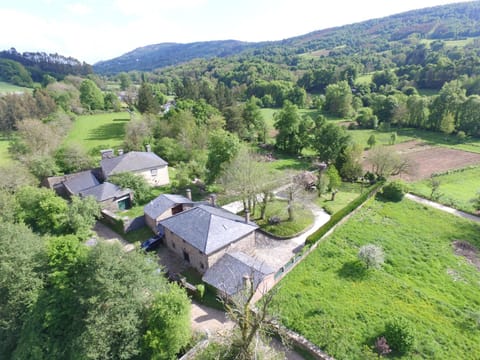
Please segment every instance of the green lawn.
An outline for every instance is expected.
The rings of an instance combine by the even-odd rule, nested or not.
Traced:
[[[356,198],[363,192],[368,190],[368,186],[357,183],[342,182],[338,192],[335,196],[335,200],[331,202],[331,193],[326,193],[321,196],[316,198],[315,203],[319,206],[328,210],[328,212],[332,214],[335,213],[344,207]]]
[[[266,231],[278,236],[287,237],[293,236],[307,230],[313,223],[314,217],[311,211],[298,205],[294,207],[294,221],[288,221],[287,201],[275,200],[267,204],[265,220],[259,219],[260,215],[260,210],[258,206],[256,209],[256,213],[252,215],[252,220],[256,222],[260,227]],[[268,219],[274,216],[278,217],[282,221],[276,225],[271,225],[268,223]]]
[[[23,92],[32,92],[33,90],[34,89],[23,87],[0,81],[0,94]]]
[[[126,124],[130,118],[129,114],[126,112],[121,112],[119,113],[106,113],[80,116],[75,120],[72,128],[66,140],[67,143],[74,142],[81,144],[89,151],[96,149],[105,148],[105,149],[119,147],[123,143],[125,134],[124,129]]]
[[[351,135],[353,141],[358,144],[368,149],[368,143],[367,145],[368,140],[371,135],[375,135],[377,145],[388,145],[390,142],[391,136],[394,131],[386,132],[376,130],[372,129],[361,129],[357,130],[348,130],[348,134]],[[397,138],[396,142],[399,143],[415,139],[412,135],[400,133],[401,132],[397,131]]]
[[[437,201],[442,203],[470,213],[475,213],[475,210],[471,201],[471,199],[475,197],[480,190],[480,167],[473,168],[468,168],[448,174],[437,176],[433,179],[440,181],[439,191],[440,195]],[[430,180],[424,180],[409,184],[410,190],[414,193],[426,198],[429,198],[431,194]]]
[[[402,358],[423,359],[475,359],[480,353],[480,328],[478,320],[480,316],[480,272],[463,258],[453,254],[452,242],[457,239],[468,241],[480,249],[480,225],[418,204],[406,199],[398,203],[386,203],[372,199],[344,225],[339,228],[279,283],[276,300],[283,323],[304,335],[337,359],[362,359],[367,357],[361,352],[365,345],[372,346],[376,338],[381,336],[386,322],[396,315],[405,318],[415,330],[416,343],[413,352]],[[384,247],[386,262],[382,270],[367,270],[356,260],[360,246],[371,243]]]

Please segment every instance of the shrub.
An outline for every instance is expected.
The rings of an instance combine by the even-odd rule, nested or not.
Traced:
[[[382,196],[384,199],[392,201],[397,202],[402,200],[405,193],[405,187],[403,183],[399,181],[393,181],[388,184],[384,186],[382,192]]]
[[[411,350],[414,344],[414,335],[409,323],[405,319],[401,318],[395,318],[386,324],[385,331],[385,338],[389,345],[391,349],[399,354],[404,354]]]
[[[383,265],[384,261],[384,253],[381,247],[372,244],[368,244],[361,247],[358,254],[358,258],[365,264],[367,268],[379,268]]]
[[[391,350],[385,338],[385,337],[382,336],[375,341],[375,349],[379,355],[383,356],[388,354],[392,351]]]
[[[204,297],[205,291],[205,285],[201,284],[197,284],[196,287],[199,298],[202,299]]]

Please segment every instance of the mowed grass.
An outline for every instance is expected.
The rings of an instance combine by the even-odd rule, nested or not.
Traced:
[[[315,202],[318,206],[329,210],[329,213],[333,214],[337,212],[343,208],[356,198],[363,192],[368,191],[368,185],[364,185],[357,183],[342,182],[335,197],[335,198],[332,202],[331,197],[331,193],[326,193],[321,196],[316,198]]]
[[[375,136],[377,146],[378,145],[386,145],[390,144],[392,133],[393,135],[394,131],[385,132],[372,129],[360,129],[356,130],[347,130],[347,132],[351,137],[353,142],[360,145],[365,148],[368,148],[368,140],[372,134]],[[415,139],[415,137],[411,135],[407,134],[402,134],[397,131],[397,136],[396,143],[404,142]]]
[[[34,89],[23,87],[0,81],[0,94],[23,92],[32,92],[33,90]]]
[[[72,129],[66,139],[66,143],[75,142],[84,146],[87,151],[99,148],[115,148],[121,146],[124,140],[126,123],[130,120],[130,115],[126,112],[121,112],[117,113],[107,113],[79,116],[74,122]]]
[[[361,359],[366,358],[362,351],[365,345],[372,346],[376,338],[382,335],[386,323],[395,316],[405,318],[414,330],[416,342],[413,351],[402,358],[421,359],[476,359],[480,353],[480,329],[477,317],[480,313],[480,272],[463,258],[453,254],[452,242],[457,239],[467,241],[480,249],[480,225],[418,204],[406,199],[398,203],[386,203],[372,199],[344,225],[339,228],[279,283],[276,299],[282,322],[290,328],[304,335],[337,359]],[[366,270],[356,259],[360,246],[370,243],[382,246],[386,255],[386,262],[381,270]]]
[[[480,190],[480,167],[475,167],[473,168],[468,168],[458,171],[434,177],[434,179],[439,181],[440,185],[438,191],[440,196],[436,201],[453,207],[457,209],[471,213],[475,213],[475,209],[471,200],[476,197]],[[430,180],[424,180],[409,184],[411,192],[426,198],[431,196],[431,184]]]

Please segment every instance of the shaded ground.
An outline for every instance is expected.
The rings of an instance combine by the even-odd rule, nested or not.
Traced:
[[[474,246],[467,242],[462,240],[457,240],[453,242],[454,251],[457,256],[461,256],[465,258],[468,262],[474,266],[480,271],[480,259],[478,253],[478,251]]]
[[[428,178],[435,173],[445,172],[450,170],[463,168],[472,165],[476,165],[480,164],[480,154],[437,146],[433,146],[421,141],[415,140],[393,145],[393,147],[399,153],[405,155],[413,163],[413,171],[409,174],[403,174],[399,177],[406,181],[415,181]],[[364,162],[364,169],[369,170],[370,168],[366,162]],[[368,155],[368,150],[363,154],[365,159]]]
[[[134,249],[134,245],[125,240],[124,238],[104,224],[98,221],[97,222],[94,227],[93,230],[97,235],[98,237],[103,239],[108,242],[119,242],[123,247],[125,251],[130,251]]]

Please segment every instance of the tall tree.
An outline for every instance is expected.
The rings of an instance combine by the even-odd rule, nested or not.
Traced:
[[[352,104],[352,100],[353,98],[351,89],[347,81],[340,81],[339,83],[333,84],[328,85],[326,89],[326,95],[325,109],[333,115],[340,117],[347,117],[351,116],[353,111]]]
[[[137,101],[136,106],[138,110],[142,113],[150,113],[154,114],[158,113],[159,109],[160,109],[160,105],[158,101],[155,97],[152,89],[152,85],[144,81],[138,91]]]
[[[240,147],[240,142],[237,136],[224,130],[218,130],[210,134],[208,142],[208,157],[206,166],[208,171],[207,178],[207,182],[213,183],[220,174],[224,167],[226,165],[232,160],[237,153]]]
[[[351,138],[344,128],[333,123],[324,123],[322,124],[317,124],[314,134],[313,147],[316,151],[320,160],[326,162],[327,164],[336,163],[341,154],[349,144]]]
[[[89,79],[85,79],[87,80],[83,80],[80,86],[80,100],[83,106],[89,110],[104,110],[104,99],[103,94],[94,81]]]

